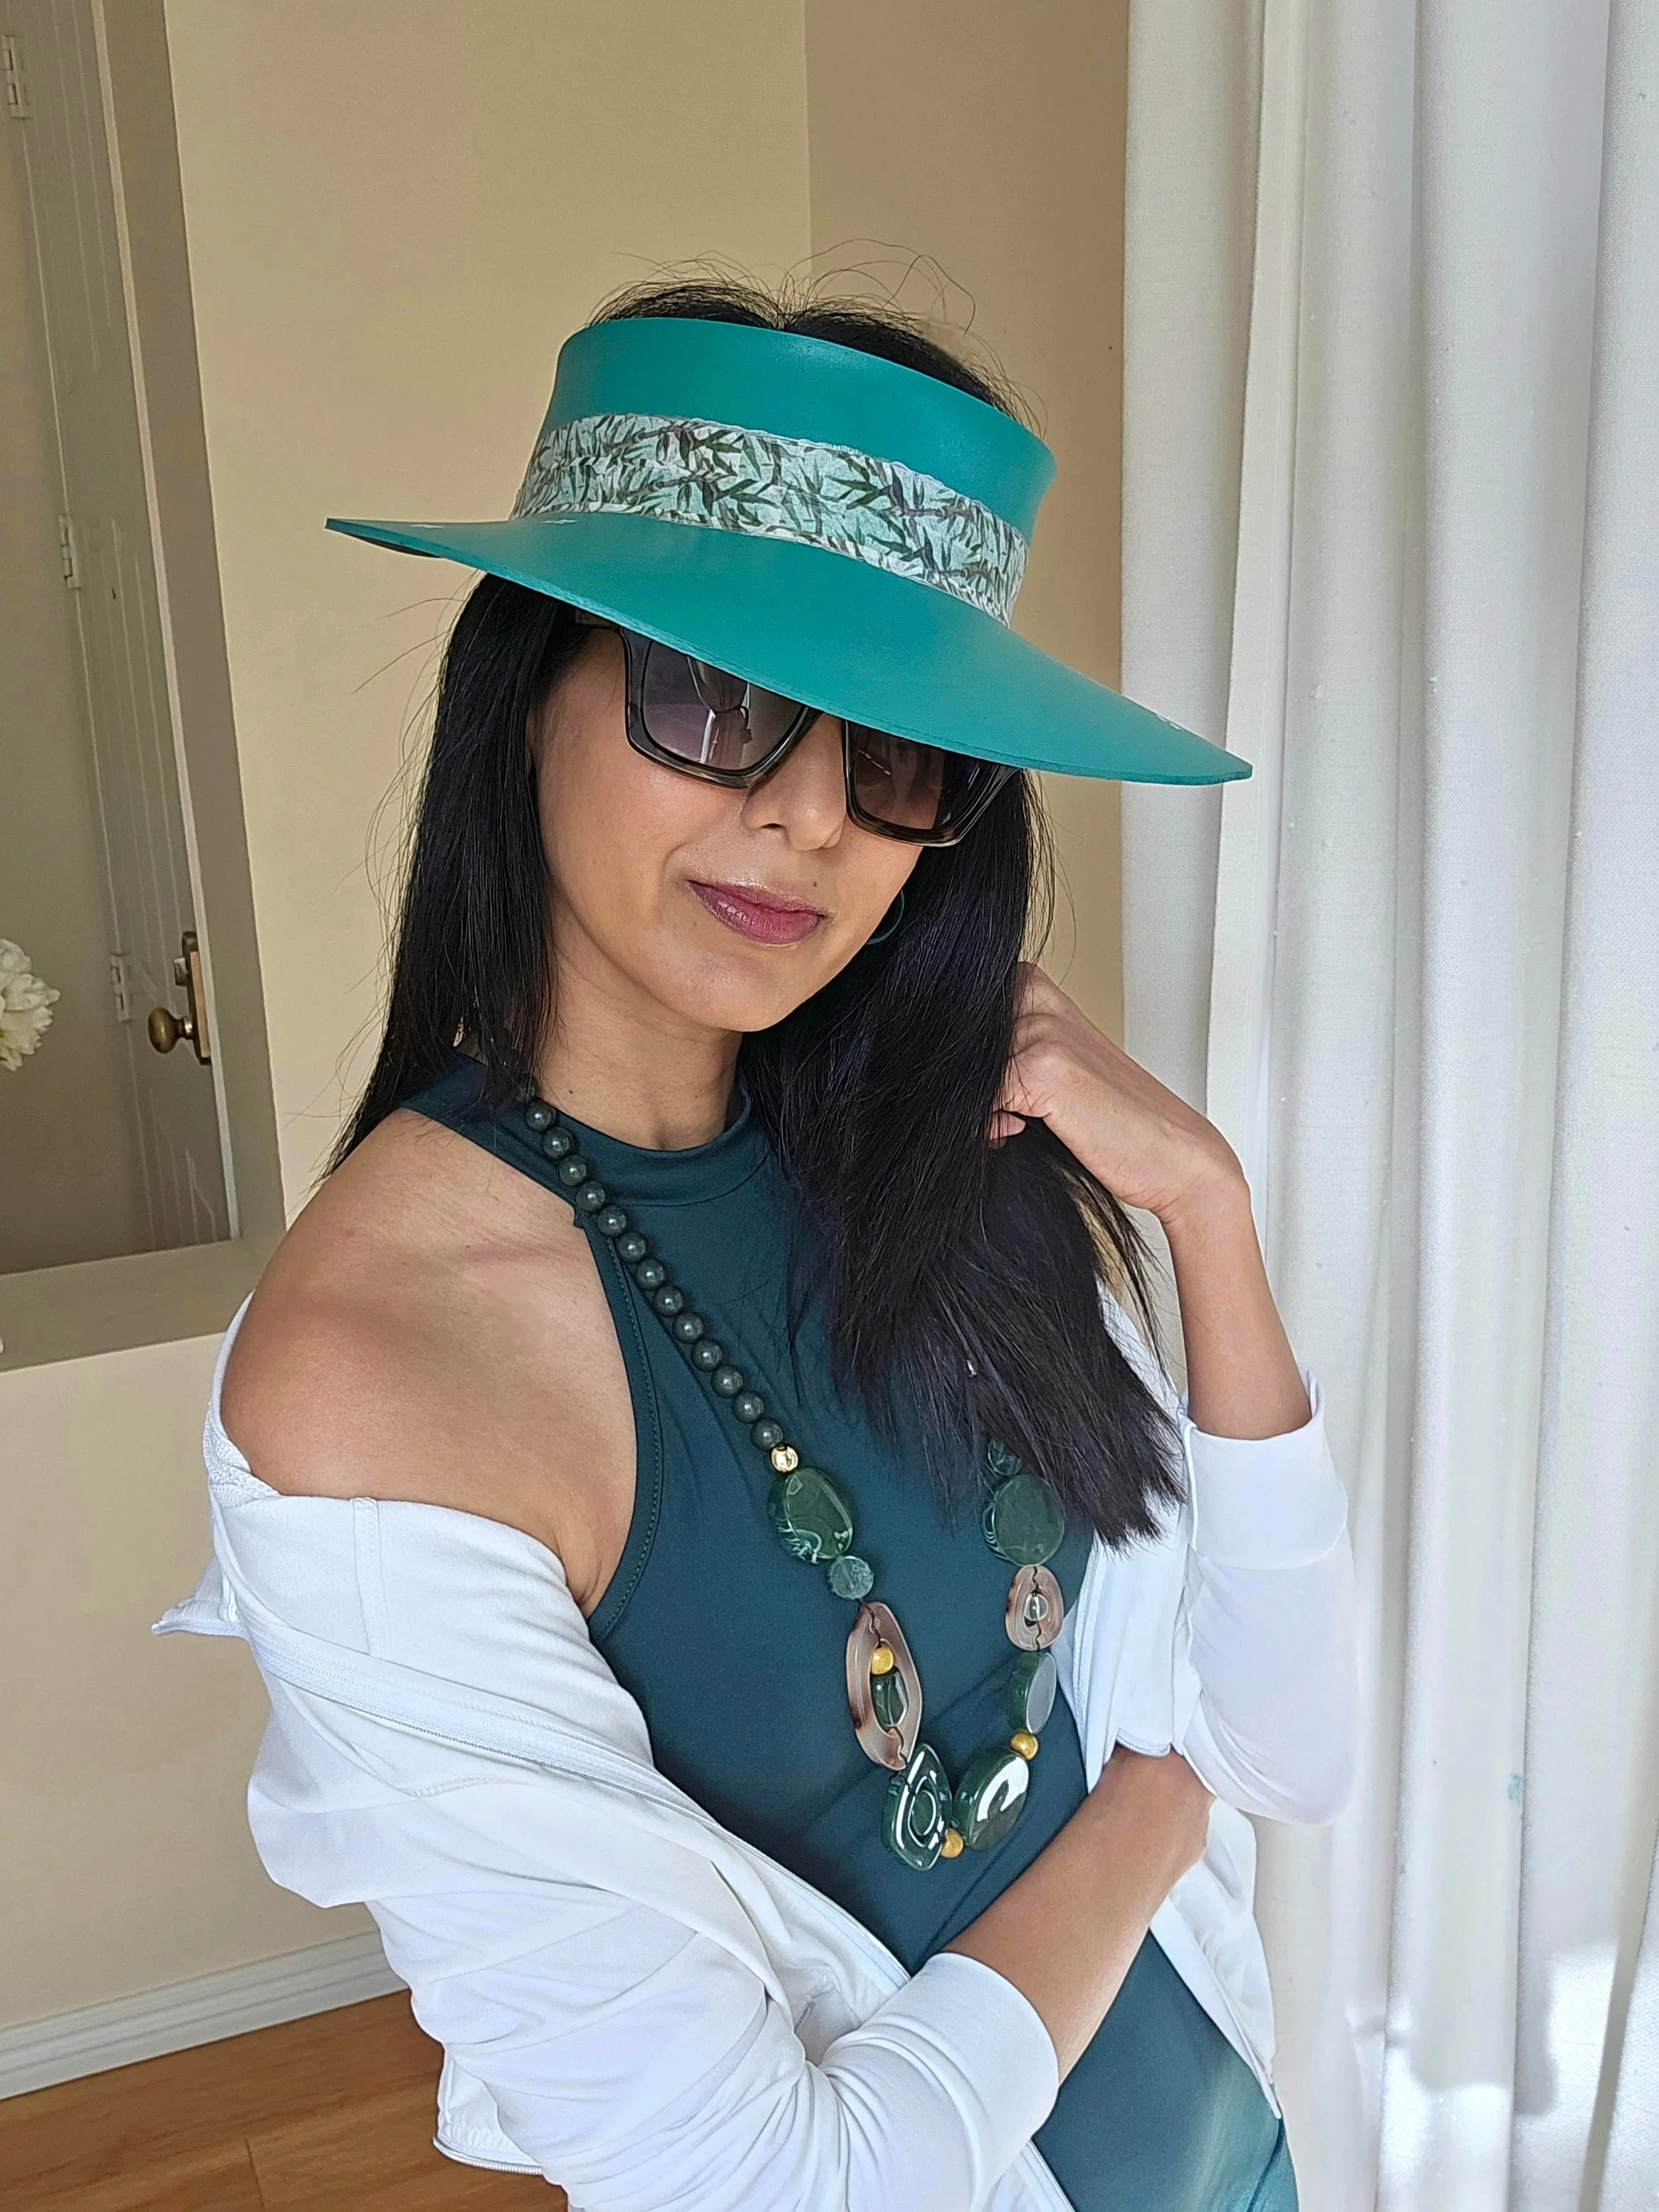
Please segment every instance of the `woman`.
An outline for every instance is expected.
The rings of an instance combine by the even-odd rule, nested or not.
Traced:
[[[333,1165],[228,1334],[207,1429],[216,1565],[163,1626],[246,1635],[270,1684],[274,1716],[249,1796],[257,1842],[274,1877],[319,1902],[366,1901],[425,2027],[446,2046],[439,2142],[456,2156],[542,2173],[606,2212],[1071,2206],[1081,2212],[1283,2212],[1296,2195],[1268,2068],[1272,2037],[1243,1814],[1328,1820],[1346,1792],[1353,1698],[1346,1518],[1315,1379],[1294,1360],[1267,1284],[1241,1170],[1219,1133],[1113,1046],[1020,951],[1048,886],[1032,767],[1203,782],[1243,765],[1034,652],[1006,626],[1049,457],[990,385],[896,320],[721,287],[638,292],[567,343],[539,447],[507,524],[341,526],[484,569],[448,643],[380,1058]],[[1180,1402],[1113,1287],[1153,1327],[1130,1206],[1157,1213],[1169,1237],[1186,1342],[1188,1394]]]

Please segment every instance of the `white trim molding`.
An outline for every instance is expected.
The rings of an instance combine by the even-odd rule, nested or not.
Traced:
[[[377,1931],[372,1929],[316,1946],[0,2030],[0,2100],[386,1995],[406,1986],[386,1963]]]

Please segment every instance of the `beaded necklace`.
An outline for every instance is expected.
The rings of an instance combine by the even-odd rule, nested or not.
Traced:
[[[885,1844],[904,1864],[922,1872],[968,1850],[986,1850],[1004,1841],[1024,1810],[1040,1733],[1054,1705],[1058,1673],[1051,1647],[1063,1626],[1064,1601],[1048,1564],[1065,1540],[1066,1516],[1051,1488],[995,1439],[987,1445],[983,1466],[990,1486],[981,1522],[986,1543],[1015,1569],[1005,1611],[1005,1632],[1016,1651],[1005,1693],[1010,1737],[975,1756],[952,1789],[937,1751],[920,1736],[923,1700],[921,1677],[896,1617],[872,1595],[875,1571],[854,1548],[855,1528],[849,1500],[825,1472],[808,1464],[742,1370],[732,1362],[647,1238],[592,1174],[574,1134],[547,1101],[535,1096],[522,1106],[523,1120],[554,1165],[557,1182],[581,1226],[611,1243],[656,1315],[714,1395],[745,1428],[773,1472],[768,1516],[785,1551],[822,1570],[834,1595],[859,1607],[845,1649],[847,1692],[853,1728],[866,1756],[891,1772],[882,1820]]]

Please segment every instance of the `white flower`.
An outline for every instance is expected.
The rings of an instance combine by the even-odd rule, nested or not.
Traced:
[[[34,1052],[44,1032],[52,1021],[50,1007],[61,995],[31,972],[27,957],[15,942],[0,937],[0,1065],[14,1071],[21,1068],[23,1059]]]

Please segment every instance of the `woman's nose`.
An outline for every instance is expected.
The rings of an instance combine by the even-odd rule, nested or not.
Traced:
[[[774,770],[747,793],[741,818],[752,830],[775,826],[784,830],[793,844],[811,849],[835,842],[846,822],[842,726],[839,718],[822,714]]]

